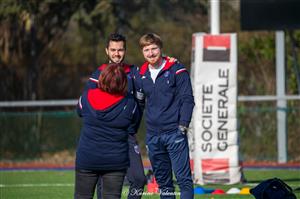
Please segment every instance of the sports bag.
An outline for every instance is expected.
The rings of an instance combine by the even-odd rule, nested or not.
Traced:
[[[256,199],[297,199],[290,186],[289,186],[284,182],[280,179],[276,178],[271,178],[273,179],[268,179],[264,181],[263,181],[255,187],[251,189],[250,188],[250,193],[255,196]]]

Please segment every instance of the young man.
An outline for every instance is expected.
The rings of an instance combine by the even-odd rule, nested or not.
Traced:
[[[128,139],[129,147],[129,154],[130,166],[127,171],[126,175],[130,185],[128,196],[129,199],[138,199],[142,197],[143,189],[144,191],[144,185],[148,182],[144,173],[144,169],[138,143],[134,134],[130,134]],[[128,85],[128,95],[133,95],[134,93],[133,75],[136,68],[132,65],[124,64],[123,62],[125,57],[126,47],[126,40],[124,36],[119,34],[111,34],[108,39],[105,51],[108,57],[108,63],[122,63],[125,71],[127,75]],[[105,69],[108,64],[102,64],[92,75],[89,79],[87,86],[89,88],[97,88],[98,78],[101,73],[101,71]],[[101,179],[97,185],[97,191],[98,199],[100,199],[101,195]]]
[[[186,133],[191,119],[194,105],[194,101],[189,74],[183,65],[177,62],[170,62],[169,59],[162,57],[162,51],[163,43],[160,37],[155,34],[152,33],[141,36],[139,43],[146,62],[140,67],[139,72],[136,76],[137,97],[142,105],[145,99],[146,115],[146,122],[147,126],[146,141],[149,157],[154,173],[156,179],[160,189],[160,198],[170,198],[174,199],[175,197],[172,173],[174,172],[180,189],[180,198],[185,199],[193,199],[193,183],[191,174],[189,154],[188,142]]]

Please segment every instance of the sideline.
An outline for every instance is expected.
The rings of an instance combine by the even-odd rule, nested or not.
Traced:
[[[74,186],[74,183],[43,183],[41,184],[0,184],[0,188],[8,188],[25,187],[51,187],[49,186],[56,187],[67,187]]]
[[[0,171],[15,171],[13,170],[19,171],[23,170],[25,171],[32,170],[37,171],[42,170],[40,171],[47,170],[45,171],[53,170],[57,171],[62,170],[62,171],[69,170],[74,170],[75,168],[74,163],[58,164],[43,162],[33,162],[35,161],[29,162],[1,162],[0,160]],[[293,162],[281,164],[274,162],[242,162],[242,168],[245,169],[253,170],[272,169],[276,170],[279,169],[300,170],[300,162]],[[149,161],[150,160],[145,159],[144,158],[143,163],[145,170],[147,170],[151,169],[151,165]]]

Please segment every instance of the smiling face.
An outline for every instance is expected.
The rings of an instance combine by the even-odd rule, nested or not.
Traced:
[[[162,54],[161,49],[157,44],[151,44],[146,46],[145,45],[142,49],[142,52],[145,59],[150,65],[155,66],[159,65],[160,62],[162,58]]]
[[[109,59],[109,62],[114,63],[119,63],[123,62],[123,61],[125,57],[125,49],[124,42],[122,41],[110,41],[108,47],[105,49]]]

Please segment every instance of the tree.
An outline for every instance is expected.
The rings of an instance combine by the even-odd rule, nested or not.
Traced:
[[[79,3],[70,1],[56,0],[46,0],[38,1],[30,0],[26,1],[10,0],[2,0],[0,7],[0,17],[1,23],[0,27],[1,33],[1,41],[0,45],[1,49],[0,53],[1,57],[1,70],[2,70],[8,73],[15,72],[15,79],[7,79],[3,84],[10,85],[15,85],[12,87],[23,94],[19,96],[14,95],[7,87],[2,87],[4,93],[8,94],[1,97],[5,99],[15,99],[20,97],[22,99],[35,99],[39,98],[38,87],[41,78],[38,76],[43,68],[43,64],[41,64],[47,56],[47,52],[51,46],[64,32],[73,13],[77,10]],[[4,72],[3,76],[8,76]]]

